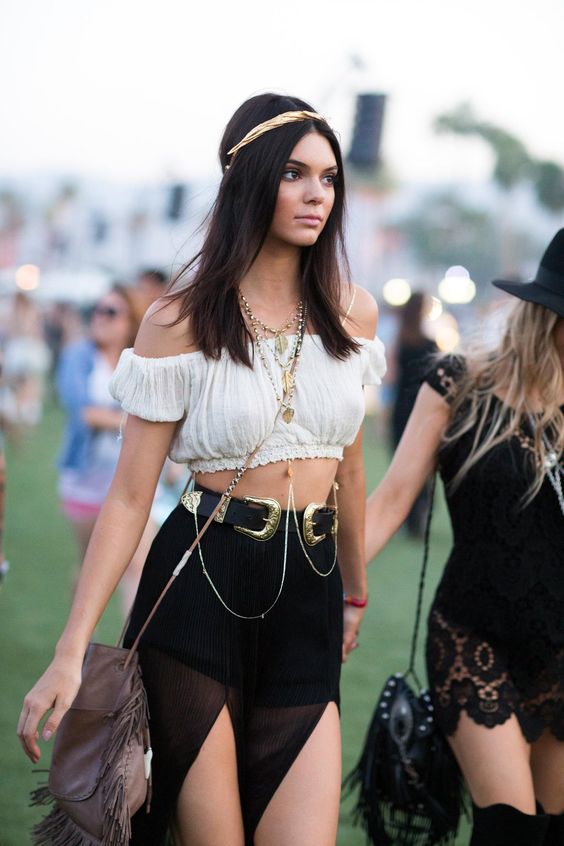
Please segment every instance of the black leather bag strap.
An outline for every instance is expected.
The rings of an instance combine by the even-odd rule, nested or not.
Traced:
[[[424,547],[422,564],[421,568],[414,625],[412,636],[409,663],[405,676],[411,675],[420,689],[422,686],[416,673],[415,666],[423,600],[425,583],[428,565],[430,542],[430,534],[434,501],[435,497],[436,477],[436,471],[431,480],[428,515],[427,515],[424,536]]]

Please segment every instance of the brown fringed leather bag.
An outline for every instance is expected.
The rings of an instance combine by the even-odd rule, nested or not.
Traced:
[[[131,834],[130,816],[146,803],[149,812],[151,785],[150,766],[151,754],[147,701],[136,652],[121,648],[90,643],[83,664],[81,686],[72,706],[63,718],[56,734],[48,783],[32,793],[32,804],[41,805],[55,803],[51,813],[33,828],[32,841],[37,846],[120,846],[129,842]]]
[[[130,649],[90,643],[83,663],[81,687],[71,707],[64,715],[56,733],[48,782],[31,793],[31,805],[55,805],[50,813],[32,829],[33,846],[127,846],[131,837],[131,816],[146,803],[146,811],[150,812],[152,751],[150,745],[148,704],[138,661],[137,650],[140,640],[165,596],[217,514],[231,495],[256,454],[269,436],[270,432],[248,457],[209,516],[193,543],[181,558],[143,625]],[[274,421],[273,430],[282,410],[281,404]]]

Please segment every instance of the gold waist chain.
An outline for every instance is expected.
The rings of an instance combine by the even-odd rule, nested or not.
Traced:
[[[209,572],[206,568],[200,542],[198,542],[198,551],[203,573],[220,602],[228,612],[239,619],[248,620],[264,619],[266,615],[274,608],[281,596],[286,577],[289,527],[289,514],[287,514],[284,532],[284,551],[281,581],[275,597],[270,606],[263,611],[253,615],[244,615],[231,608],[222,597]],[[307,561],[316,574],[324,579],[331,575],[337,563],[337,539],[338,513],[337,492],[339,487],[337,482],[333,481],[333,492],[335,513],[333,530],[334,544],[334,560],[328,572],[322,572],[317,568],[309,555],[303,542],[296,510],[293,486],[293,469],[291,458],[288,462],[288,511],[293,514],[296,530],[300,544]],[[196,533],[199,533],[197,509],[193,510]]]

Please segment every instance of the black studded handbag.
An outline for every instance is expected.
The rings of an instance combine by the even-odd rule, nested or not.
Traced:
[[[378,699],[358,763],[345,780],[345,789],[359,792],[353,812],[353,820],[365,829],[369,841],[376,846],[445,846],[454,843],[463,806],[463,783],[459,768],[447,742],[435,722],[430,694],[421,685],[414,669],[428,556],[433,496],[435,484],[433,479],[430,505],[425,532],[424,551],[409,664],[406,671],[389,677]]]

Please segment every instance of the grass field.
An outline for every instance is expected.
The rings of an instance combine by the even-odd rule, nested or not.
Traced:
[[[6,554],[13,564],[0,598],[0,846],[29,846],[29,826],[41,815],[28,807],[28,794],[39,778],[22,752],[14,731],[23,696],[48,662],[67,613],[75,549],[68,527],[57,506],[55,459],[60,438],[61,416],[57,409],[48,409],[40,427],[17,449],[8,451],[8,487],[6,525]],[[388,674],[406,668],[421,557],[421,545],[405,539],[400,532],[370,569],[370,604],[360,637],[361,646],[343,669],[342,696],[344,771],[348,771],[356,760],[378,694]],[[442,498],[437,504],[432,533],[430,572],[425,605],[429,602],[451,540]],[[369,422],[365,437],[368,489],[381,478],[388,458]],[[362,846],[365,837],[349,823],[349,802],[343,801],[337,846]],[[119,609],[113,600],[99,626],[97,637],[112,643],[119,633]],[[462,827],[456,846],[467,843],[467,829]],[[39,765],[48,766],[47,756]]]

